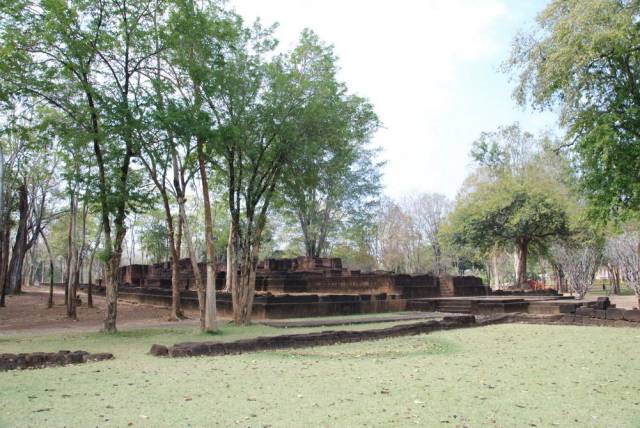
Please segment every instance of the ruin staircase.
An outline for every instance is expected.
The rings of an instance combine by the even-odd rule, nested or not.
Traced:
[[[440,278],[439,282],[439,286],[440,292],[441,297],[455,297],[455,290],[454,285],[453,278],[449,276],[445,276]]]

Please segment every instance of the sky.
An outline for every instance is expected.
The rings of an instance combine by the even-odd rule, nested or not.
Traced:
[[[453,199],[473,165],[468,154],[474,140],[484,131],[491,131],[518,121],[525,130],[536,133],[550,130],[557,133],[556,116],[549,112],[542,113],[518,106],[511,96],[515,83],[512,76],[500,71],[500,66],[508,57],[513,39],[517,32],[533,28],[536,16],[545,6],[546,0],[233,0],[228,3],[249,22],[259,17],[264,24],[279,23],[276,36],[280,41],[280,50],[294,48],[302,29],[307,28],[314,30],[322,40],[333,45],[339,59],[340,77],[352,92],[370,99],[384,126],[373,138],[372,144],[381,147],[381,159],[386,161],[383,180],[386,195],[397,199],[423,192],[440,192]]]

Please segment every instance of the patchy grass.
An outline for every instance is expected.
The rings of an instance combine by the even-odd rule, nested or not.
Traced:
[[[611,284],[609,280],[603,279],[595,280],[593,286],[589,289],[589,294],[599,296],[606,296],[611,295]],[[630,296],[635,294],[633,290],[622,283],[620,289],[619,296]],[[603,290],[602,288],[603,283],[607,289]]]
[[[42,337],[9,337],[0,341],[1,352],[71,349],[114,352],[117,360],[76,366],[0,373],[1,426],[144,426],[153,427],[186,426],[403,426],[539,426],[640,426],[640,332],[636,329],[531,325],[500,325],[490,327],[439,332],[427,335],[369,342],[231,356],[163,359],[145,355],[152,343],[170,344],[189,340],[212,340],[190,328],[179,328],[125,332],[111,337],[96,333]],[[229,340],[258,335],[281,334],[283,330],[260,326],[245,328],[226,326],[216,340]],[[326,328],[299,329],[295,332],[326,330]],[[347,327],[353,329],[371,328],[376,325]]]

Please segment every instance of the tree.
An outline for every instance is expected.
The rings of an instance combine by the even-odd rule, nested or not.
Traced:
[[[281,184],[281,209],[287,217],[298,224],[303,236],[305,254],[310,257],[319,257],[327,251],[336,232],[342,232],[361,216],[366,216],[377,204],[381,187],[381,164],[374,160],[377,151],[367,146],[368,141],[380,124],[370,104],[360,97],[346,95],[346,88],[341,85],[331,89],[322,102],[306,111],[307,117],[300,118],[300,143],[309,149],[294,162],[289,163]],[[331,49],[318,44],[318,49],[325,49],[328,55],[333,55]]]
[[[10,259],[8,256],[10,229],[6,230],[6,247],[3,254],[7,255],[2,295],[6,293],[20,293],[23,280],[23,268],[26,255],[35,245],[42,229],[44,229],[49,221],[48,204],[56,169],[55,146],[43,130],[42,121],[38,111],[31,109],[19,109],[15,105],[3,133],[6,137],[5,144],[12,152],[9,161],[10,167],[4,179],[9,196],[7,200],[11,202],[5,215],[5,224],[9,224],[14,207],[17,211],[17,224]],[[0,301],[5,301],[3,296]],[[11,194],[17,194],[14,198]]]
[[[578,169],[582,190],[591,203],[592,213],[605,222],[613,215],[624,216],[627,211],[636,212],[640,209],[640,152],[637,148],[640,135],[640,125],[637,119],[640,101],[640,3],[626,0],[554,0],[537,17],[537,28],[532,32],[517,37],[506,69],[518,74],[518,84],[515,90],[515,98],[523,105],[528,104],[541,109],[560,108],[560,122],[567,130],[567,146],[572,148]]]
[[[442,247],[440,240],[440,230],[452,208],[452,203],[446,196],[438,193],[424,193],[406,202],[408,212],[411,218],[412,223],[420,236],[421,242],[425,245],[429,246],[433,254],[434,259],[430,270],[437,275],[445,273],[447,269],[442,259],[443,254]]]
[[[67,2],[38,2],[32,5],[30,1],[21,0],[1,10],[3,46],[9,46],[0,59],[0,67],[7,86],[17,93],[46,103],[66,116],[76,133],[93,151],[92,183],[96,191],[92,193],[100,207],[105,243],[105,278],[107,307],[104,328],[108,332],[116,332],[118,283],[117,278],[126,230],[125,220],[128,210],[145,195],[135,192],[142,189],[138,180],[139,174],[130,167],[139,146],[133,131],[140,124],[137,98],[143,85],[148,82],[144,70],[155,54],[152,33],[147,31],[156,15],[155,11],[163,7],[162,1],[136,0],[125,2],[87,2],[79,0]]]
[[[231,287],[235,323],[242,324],[249,322],[253,300],[256,268],[269,210],[287,165],[295,162],[307,148],[303,138],[305,115],[325,100],[324,96],[334,84],[333,58],[320,46],[310,32],[303,33],[299,47],[288,55],[274,55],[275,40],[271,36],[272,29],[257,24],[247,29],[234,13],[221,13],[221,19],[215,19],[219,10],[212,6],[213,19],[195,10],[190,2],[186,2],[182,18],[176,14],[173,25],[177,28],[176,61],[184,81],[188,82],[187,98],[195,119],[193,137],[201,149],[200,156],[225,181],[230,220],[227,275]],[[194,34],[209,36],[199,39],[188,38],[185,29],[196,24],[200,30]],[[213,263],[211,232],[206,232],[208,259]],[[213,224],[210,213],[205,213],[205,221]],[[208,175],[201,168],[201,181]]]
[[[206,165],[210,163],[217,167],[218,161],[213,159],[213,154],[218,152],[219,137],[215,135],[221,123],[220,103],[225,101],[217,97],[222,93],[216,84],[220,81],[219,75],[226,56],[234,50],[234,44],[241,38],[242,30],[241,21],[233,14],[222,10],[216,2],[204,2],[199,5],[191,1],[180,1],[169,22],[170,31],[168,38],[169,53],[173,64],[173,83],[182,99],[179,109],[183,112],[183,121],[191,126],[184,128],[183,136],[195,140],[196,166],[200,179],[204,208],[207,280],[204,294],[207,303],[203,309],[201,326],[204,331],[213,332],[217,330],[216,311],[216,291],[215,287],[216,271],[215,249],[213,231],[214,220],[209,187],[209,170]],[[194,272],[199,269],[194,264]],[[186,233],[188,224],[184,223]]]
[[[391,199],[385,198],[381,203],[377,214],[376,229],[374,248],[374,253],[379,266],[387,270],[399,273],[411,273],[413,269],[412,261],[413,257],[413,251],[417,244],[418,236],[413,229],[410,217],[402,211],[401,207]]]
[[[624,280],[626,285],[634,291],[638,300],[638,305],[640,308],[640,232],[638,232],[637,227],[632,227],[628,225],[623,228],[622,233],[609,239],[606,246],[606,252],[609,258],[615,261],[620,271],[620,277]]]
[[[602,250],[599,246],[592,244],[578,245],[565,244],[555,245],[552,250],[555,259],[561,267],[562,271],[566,277],[568,285],[576,295],[578,299],[582,299],[588,292],[592,286],[594,281],[596,272],[601,265],[602,257]]]
[[[460,197],[450,218],[447,233],[452,243],[461,246],[474,246],[486,252],[492,249],[496,243],[501,246],[515,246],[517,262],[516,271],[516,285],[521,288],[526,286],[527,257],[532,246],[545,245],[553,238],[569,235],[569,222],[562,203],[547,193],[536,188],[530,183],[525,183],[505,177],[494,183],[481,184],[475,191]]]

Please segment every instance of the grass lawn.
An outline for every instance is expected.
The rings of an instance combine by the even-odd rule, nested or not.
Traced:
[[[488,327],[439,332],[427,335],[370,342],[232,356],[162,359],[145,355],[152,343],[172,344],[179,341],[207,339],[190,328],[136,331],[107,337],[99,333],[49,336],[19,336],[0,338],[0,352],[48,351],[62,349],[114,352],[114,361],[64,367],[0,373],[0,426],[21,427],[145,426],[150,427],[205,426],[409,426],[476,427],[577,426],[638,427],[640,418],[640,329],[530,325],[500,325]],[[282,334],[284,330],[260,326],[241,328],[225,326],[220,341],[265,334]],[[353,329],[371,328],[372,325],[347,327]],[[299,332],[326,329],[295,329]]]

